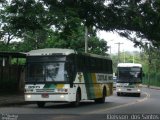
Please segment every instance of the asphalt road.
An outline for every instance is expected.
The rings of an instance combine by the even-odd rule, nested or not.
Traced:
[[[36,104],[23,105],[6,107],[1,107],[0,110],[0,115],[1,113],[0,119],[6,118],[9,117],[18,118],[18,120],[32,120],[30,119],[36,120],[34,119],[43,120],[76,120],[104,120],[113,119],[107,116],[113,114],[122,114],[126,115],[131,114],[159,114],[160,112],[160,90],[151,89],[145,88],[143,88],[143,92],[141,96],[142,97],[124,96],[116,96],[115,92],[114,95],[106,98],[106,103],[104,104],[96,104],[92,101],[88,101],[82,102],[80,106],[77,108],[72,107],[70,104],[64,104],[50,103],[46,104],[45,108],[38,108]],[[136,118],[141,119],[139,116]],[[159,119],[157,116],[155,117]]]

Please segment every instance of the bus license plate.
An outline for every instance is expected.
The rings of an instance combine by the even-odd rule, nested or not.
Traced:
[[[131,89],[127,89],[127,91],[131,91]]]
[[[49,94],[47,93],[45,93],[41,95],[43,99],[44,98],[49,98]]]

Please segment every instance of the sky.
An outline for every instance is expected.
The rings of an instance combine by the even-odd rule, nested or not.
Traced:
[[[137,48],[134,47],[134,43],[129,40],[125,39],[127,38],[121,37],[115,32],[110,32],[100,31],[96,33],[98,34],[97,35],[98,37],[107,41],[107,45],[112,47],[111,48],[108,52],[109,54],[111,51],[111,54],[115,54],[118,53],[118,44],[114,44],[116,43],[120,43],[118,42],[122,43],[120,46],[120,52],[127,51],[133,52],[134,51],[140,51],[140,50],[137,46]]]

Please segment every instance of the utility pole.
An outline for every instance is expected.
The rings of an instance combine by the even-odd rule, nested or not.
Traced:
[[[125,60],[126,56],[124,49],[123,51],[124,55],[123,53],[124,57],[124,62],[123,60],[124,64],[126,62],[126,58]]]
[[[88,51],[88,27],[86,23],[85,25],[85,53],[89,52]],[[84,0],[85,3],[87,0]],[[86,19],[86,21],[87,21],[87,20]]]
[[[135,63],[135,57],[133,52],[133,56],[132,60],[133,58],[133,63]]]
[[[108,46],[110,50],[110,56],[111,54],[111,46]]]
[[[85,26],[85,53],[89,52],[88,51],[88,28],[89,27]]]
[[[110,51],[109,52],[111,56],[111,48],[112,49],[111,45],[107,47],[110,49]],[[108,41],[107,39],[107,43],[108,45],[108,42],[113,41],[113,39],[112,39]]]
[[[124,43],[117,42],[119,43],[114,43],[118,45],[118,64],[120,61],[120,45]]]
[[[151,43],[149,43],[147,44],[148,50],[148,62],[149,66],[148,71],[148,88],[150,88],[150,76],[151,64]],[[148,46],[148,44],[149,44],[149,45]]]

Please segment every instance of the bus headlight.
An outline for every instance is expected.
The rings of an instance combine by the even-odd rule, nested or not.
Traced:
[[[29,99],[31,98],[31,95],[29,95],[25,96]]]
[[[119,91],[121,91],[120,87],[118,90]]]
[[[138,89],[136,90],[139,92],[142,90]]]
[[[64,98],[64,95],[61,95],[60,98]]]

